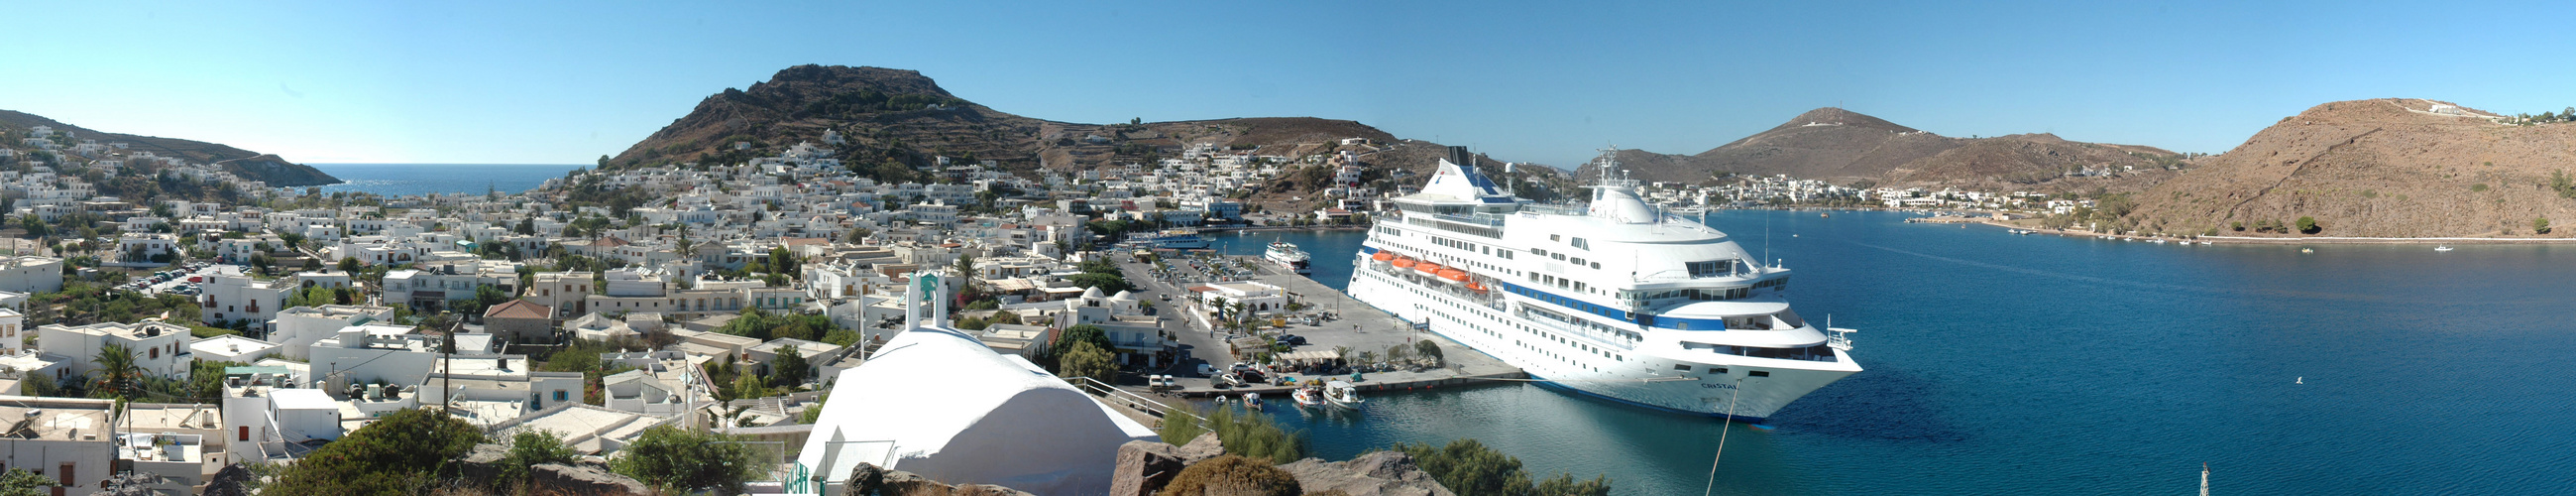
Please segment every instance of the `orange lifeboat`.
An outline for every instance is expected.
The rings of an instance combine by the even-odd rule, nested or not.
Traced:
[[[1376,261],[1389,261],[1397,257],[1396,255],[1388,251],[1381,250],[1375,253],[1371,258]]]
[[[1487,290],[1486,286],[1476,281],[1470,281],[1466,283],[1467,289],[1478,292],[1484,292]]]
[[[1437,275],[1442,278],[1446,279],[1453,283],[1461,283],[1467,281],[1469,277],[1466,271],[1454,268],[1440,270]]]
[[[1400,257],[1393,257],[1392,266],[1399,268],[1412,268],[1416,266],[1418,262],[1412,258]]]
[[[1436,274],[1445,267],[1439,264],[1429,262],[1425,261],[1415,266],[1412,269],[1429,274]]]

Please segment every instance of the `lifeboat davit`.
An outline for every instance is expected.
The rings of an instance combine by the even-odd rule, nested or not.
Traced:
[[[1389,261],[1397,257],[1391,252],[1382,250],[1375,253],[1371,258],[1376,261]]]
[[[1412,268],[1416,266],[1418,262],[1415,260],[1401,256],[1393,258],[1392,265],[1398,268]]]
[[[1467,272],[1460,269],[1451,268],[1439,271],[1437,274],[1440,278],[1446,279],[1453,284],[1466,282],[1469,278]]]

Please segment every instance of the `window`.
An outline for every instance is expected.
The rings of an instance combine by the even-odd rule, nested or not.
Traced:
[[[562,402],[568,401],[568,396],[566,391],[562,390],[555,390],[553,393],[553,401]]]
[[[1770,373],[1767,371],[1750,371],[1748,374],[1752,377],[1769,377]]]
[[[249,441],[249,425],[237,426],[238,437],[237,441]]]
[[[1585,259],[1579,257],[1575,257],[1570,260],[1570,262],[1578,266],[1582,266],[1586,264]]]
[[[1562,236],[1558,234],[1550,234],[1550,241],[1562,241]]]
[[[1587,250],[1589,249],[1588,242],[1585,238],[1580,237],[1576,237],[1571,240],[1570,244],[1576,248]]]
[[[1674,370],[1679,371],[1687,372],[1692,370],[1692,367],[1689,365],[1684,365],[1678,364],[1674,366]]]
[[[1593,262],[1589,264],[1590,268],[1595,269],[1602,269],[1601,265],[1597,262]]]
[[[1724,275],[1732,269],[1732,264],[1730,260],[1716,260],[1712,261],[1689,262],[1685,264],[1691,278],[1714,277]]]

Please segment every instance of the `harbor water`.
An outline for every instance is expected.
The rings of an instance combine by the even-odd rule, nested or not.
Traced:
[[[340,184],[319,186],[323,194],[338,192],[363,192],[391,196],[423,195],[436,193],[459,194],[479,194],[495,191],[505,194],[519,193],[540,186],[547,179],[566,177],[566,172],[588,166],[572,164],[308,164],[319,170],[347,182]]]
[[[1279,411],[1289,427],[1306,431],[1315,455],[1338,460],[1398,442],[1442,443],[1469,437],[1519,457],[1533,474],[1608,475],[1619,494],[1699,494],[1708,483],[1721,429],[1733,428],[1713,482],[1717,494],[2189,494],[2197,491],[2202,463],[2209,464],[2212,492],[2223,494],[2564,494],[2576,487],[2576,373],[2576,328],[2562,316],[2576,295],[2576,246],[2474,245],[2438,253],[2429,245],[2318,245],[2308,254],[2295,245],[2192,246],[2008,233],[1993,227],[1903,223],[1904,214],[1876,212],[1721,211],[1708,219],[1750,251],[1793,269],[1792,304],[1807,320],[1860,329],[1853,354],[1867,369],[1785,408],[1761,427],[1635,409],[1523,384],[1377,395],[1364,413]],[[1220,251],[1254,255],[1275,238],[1298,244],[1314,255],[1317,280],[1341,288],[1364,230],[1218,235]]]

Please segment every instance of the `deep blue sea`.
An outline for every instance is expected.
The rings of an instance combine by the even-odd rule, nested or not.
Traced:
[[[2296,246],[2180,246],[2039,235],[2013,236],[1995,228],[1903,223],[1901,213],[1726,211],[1708,219],[1754,253],[1782,259],[1796,273],[1791,300],[1803,317],[1858,329],[1853,355],[1867,369],[1779,411],[1765,430],[1734,423],[1713,485],[1718,494],[2194,494],[2205,462],[2216,494],[2576,494],[2576,326],[2567,318],[2576,290],[2576,246],[2463,246],[2444,254],[2425,246],[2318,245],[2306,255]],[[1400,441],[1439,443],[1472,437],[1517,456],[1536,474],[1609,475],[1619,495],[1693,495],[1706,488],[1722,425],[1718,420],[1643,411],[1522,384],[1374,397],[1365,415],[1313,416],[1285,408],[1287,424],[1307,430],[1318,455],[1337,460]],[[1219,236],[1228,252],[1256,253],[1276,235],[1316,255],[1317,279],[1341,287],[1363,231]]]
[[[434,193],[483,193],[496,189],[505,194],[522,192],[540,186],[546,179],[564,177],[568,171],[589,166],[578,164],[307,164],[348,182],[320,187],[324,194],[343,191],[367,192],[390,196],[420,195]]]

